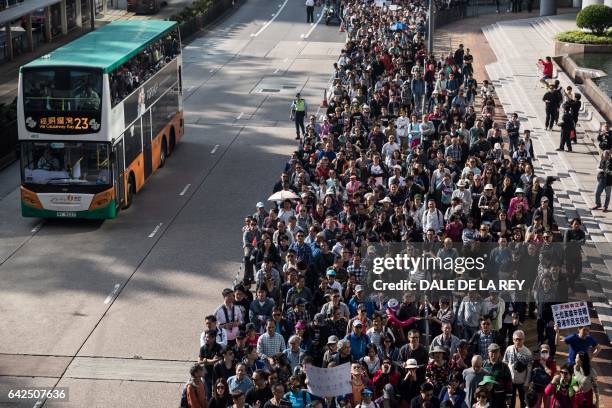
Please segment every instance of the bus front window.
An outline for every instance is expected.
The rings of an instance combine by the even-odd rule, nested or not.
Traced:
[[[102,85],[102,75],[100,71],[90,70],[79,68],[51,68],[47,67],[23,70],[23,85],[24,109],[26,113],[47,111],[64,112],[98,113],[101,107]]]
[[[109,158],[109,147],[108,143],[84,142],[23,142],[21,146],[22,158],[22,172],[23,182],[27,184],[67,184],[90,185],[106,185],[111,184]]]

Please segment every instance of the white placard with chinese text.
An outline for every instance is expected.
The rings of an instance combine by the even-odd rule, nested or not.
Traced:
[[[554,305],[552,306],[552,310],[555,324],[561,329],[583,326],[587,326],[591,324],[588,307],[586,301],[575,301],[577,302],[572,302]]]

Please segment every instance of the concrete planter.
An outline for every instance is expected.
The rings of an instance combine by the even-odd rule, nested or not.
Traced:
[[[554,56],[567,55],[573,54],[594,53],[612,53],[612,45],[603,45],[585,44],[569,43],[565,42],[555,41]]]

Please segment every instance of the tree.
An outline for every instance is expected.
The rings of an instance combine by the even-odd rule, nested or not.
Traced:
[[[579,28],[587,29],[598,35],[604,35],[611,26],[612,28],[612,8],[602,4],[595,4],[586,7],[579,12],[576,19],[576,23]]]

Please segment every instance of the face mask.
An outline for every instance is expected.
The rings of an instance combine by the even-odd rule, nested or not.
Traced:
[[[549,353],[547,352],[541,352],[540,354],[543,359],[548,359],[549,355]]]

